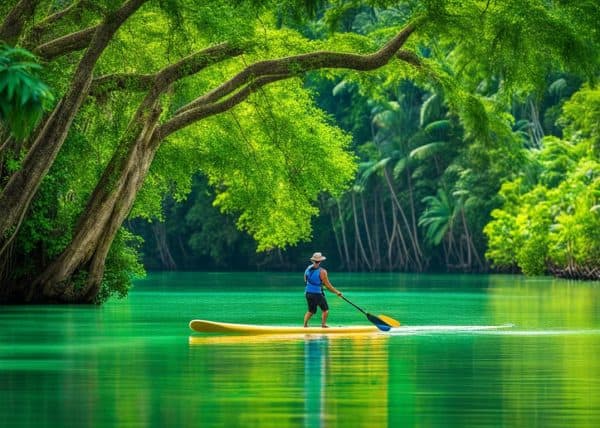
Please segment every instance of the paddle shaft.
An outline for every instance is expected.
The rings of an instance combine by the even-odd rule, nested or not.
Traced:
[[[349,303],[364,314],[367,315],[368,315],[366,311],[361,308],[346,298],[345,296],[341,295],[340,297],[344,300]]]

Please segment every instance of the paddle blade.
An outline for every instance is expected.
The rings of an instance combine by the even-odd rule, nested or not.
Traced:
[[[377,317],[381,320],[385,322],[387,324],[392,327],[400,327],[400,322],[388,316],[379,314]]]
[[[370,322],[371,321],[379,330],[384,331],[389,331],[391,328],[391,326],[381,319],[373,315],[367,313],[366,315]]]

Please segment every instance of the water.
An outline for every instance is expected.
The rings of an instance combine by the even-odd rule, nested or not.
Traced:
[[[0,425],[8,427],[370,427],[595,427],[600,425],[600,285],[541,278],[526,279],[512,276],[352,275],[331,274],[332,281],[350,300],[375,314],[382,313],[400,320],[406,328],[390,333],[349,337],[258,337],[241,339],[199,337],[188,329],[188,322],[195,318],[258,324],[301,324],[305,308],[300,274],[241,274],[176,273],[151,275],[138,283],[127,299],[112,301],[99,308],[58,306],[0,307]],[[330,325],[368,325],[366,317],[344,301],[330,294]]]

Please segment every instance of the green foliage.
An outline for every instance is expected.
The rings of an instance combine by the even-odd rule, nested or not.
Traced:
[[[598,230],[600,226],[600,215],[594,208],[600,198],[600,164],[597,160],[583,158],[560,186],[553,191],[555,200],[560,201],[557,207],[561,209],[555,214],[555,222],[549,232],[550,253],[555,264],[559,266],[596,266],[600,260],[600,234]]]
[[[213,122],[216,126],[199,130],[203,144],[199,149],[202,156],[201,168],[217,191],[216,203],[224,212],[239,212],[239,226],[249,232],[258,242],[259,251],[293,244],[310,237],[310,218],[318,212],[314,205],[320,192],[337,193],[350,179],[354,170],[352,156],[343,150],[349,145],[349,139],[336,128],[329,125],[323,113],[312,106],[309,97],[288,82],[284,85],[275,85],[258,94],[253,98],[257,106],[248,105],[240,106],[227,116]],[[269,100],[280,99],[276,109]]]
[[[145,270],[140,260],[139,250],[142,244],[143,240],[125,229],[121,228],[114,240],[108,255],[106,262],[106,267],[103,278],[100,291],[95,300],[95,303],[99,304],[103,303],[112,296],[122,298],[126,296],[128,291],[131,287],[134,279],[138,279],[145,276]]]
[[[451,227],[454,220],[455,212],[451,199],[442,189],[438,189],[437,196],[426,196],[422,201],[428,206],[419,219],[419,226],[424,226],[426,229],[425,239],[435,246],[439,245],[445,237]]]
[[[487,256],[500,268],[518,266],[525,274],[541,274],[553,269],[592,268],[600,263],[600,242],[599,237],[600,217],[596,209],[600,195],[600,164],[593,154],[592,146],[596,123],[588,120],[590,112],[596,108],[594,101],[598,96],[598,90],[583,88],[565,106],[562,121],[566,126],[565,133],[570,139],[545,138],[543,150],[536,154],[535,161],[543,165],[536,184],[523,186],[524,180],[518,180],[504,184],[501,192],[504,202],[503,208],[492,213],[494,219],[484,228],[489,240]],[[510,252],[510,247],[517,249]]]
[[[241,255],[231,250],[243,248],[249,252],[253,250],[245,247],[243,238],[235,224],[235,218],[231,216],[223,216],[220,211],[211,205],[214,196],[205,190],[198,193],[191,208],[187,212],[184,219],[191,229],[186,241],[194,254],[209,256],[217,266],[226,267],[241,262],[234,257]]]
[[[488,247],[486,253],[486,257],[493,262],[493,267],[503,270],[516,268],[516,253],[519,247],[517,244],[518,239],[516,217],[501,209],[496,209],[491,212],[491,221],[485,226],[484,231],[488,238]]]
[[[588,86],[564,106],[564,138],[546,139],[541,152],[525,151],[531,119],[515,112],[514,105],[546,96],[546,129],[554,128],[561,102],[580,84],[573,76],[593,77],[597,74],[600,37],[596,27],[600,14],[597,2],[550,2],[543,0],[480,1],[476,0],[343,0],[225,1],[162,0],[144,4],[119,30],[94,68],[94,77],[118,73],[150,75],[199,50],[225,42],[244,48],[244,53],[174,83],[161,98],[161,124],[182,106],[211,90],[254,62],[321,50],[358,53],[375,52],[410,21],[418,25],[403,49],[414,61],[395,60],[375,71],[318,70],[303,79],[286,80],[261,89],[236,108],[179,131],[161,144],[129,218],[157,221],[169,217],[164,198],[182,203],[194,187],[193,176],[203,175],[211,188],[191,208],[184,232],[191,247],[225,264],[227,248],[245,242],[233,228],[231,215],[237,216],[237,228],[255,238],[260,251],[291,247],[309,239],[334,242],[329,220],[314,222],[328,195],[339,198],[345,211],[339,217],[351,226],[350,196],[359,196],[369,216],[385,221],[392,217],[392,197],[381,173],[391,173],[394,196],[409,218],[404,232],[434,247],[445,239],[463,242],[470,239],[477,252],[485,249],[484,225],[493,209],[505,203],[485,230],[490,243],[488,254],[497,266],[518,266],[530,273],[540,273],[548,263],[590,263],[597,255],[597,213],[596,176],[600,139],[597,123],[600,101],[597,91]],[[76,116],[66,142],[39,191],[17,238],[16,257],[36,260],[25,267],[24,278],[66,246],[81,213],[131,121],[144,93],[125,89],[88,98]],[[53,59],[42,70],[25,50],[3,47],[0,53],[0,118],[16,135],[25,136],[53,98],[40,78],[52,87],[55,94],[65,93],[81,52]],[[132,275],[140,273],[135,251],[139,242],[122,229],[112,247],[99,300],[125,293]],[[43,36],[39,44],[99,23],[105,14],[123,3],[119,0],[107,0],[89,3],[76,14],[57,21]],[[18,169],[21,152],[2,159],[4,171]],[[59,10],[70,2],[43,2],[37,13]],[[357,157],[362,161],[354,189],[363,193],[341,196],[357,173]],[[229,216],[219,221],[212,207],[200,206],[214,200],[214,206]],[[439,247],[423,259],[442,260]],[[371,241],[386,234],[381,225]],[[22,39],[32,43],[35,37],[27,33]],[[464,222],[456,228],[458,212]],[[324,225],[314,233],[312,223]],[[420,217],[422,230],[415,226]]]
[[[535,199],[540,201],[529,206],[530,210],[526,213],[520,212],[516,219],[519,242],[516,253],[518,264],[525,275],[541,275],[546,273],[548,249],[548,232],[551,223],[551,219],[549,213],[549,204],[544,202],[544,190],[539,188],[540,195],[537,195],[538,189],[534,189]]]
[[[564,105],[564,114],[561,123],[565,125],[565,137],[577,140],[588,140],[591,146],[592,154],[596,156],[600,156],[600,127],[598,124],[598,118],[600,115],[600,91],[591,88],[586,85],[577,93]]]
[[[525,89],[528,93],[542,88],[549,70],[563,67],[567,70],[590,77],[596,73],[599,59],[593,48],[599,43],[597,31],[592,31],[591,20],[598,17],[600,10],[597,3],[585,2],[583,7],[577,2],[547,2],[540,0],[513,0],[500,2],[458,1],[449,1],[424,2],[430,10],[430,20],[428,28],[434,34],[444,33],[443,42],[454,45],[452,56],[460,73],[458,77],[470,83],[472,90],[478,86],[482,76],[498,75],[502,80],[501,95],[512,97],[516,91]]]
[[[34,55],[24,49],[11,47],[1,43],[0,48],[0,123],[10,131],[13,136],[19,139],[23,139],[27,137],[39,121],[43,113],[48,110],[54,99],[49,88],[37,75],[41,68]]]

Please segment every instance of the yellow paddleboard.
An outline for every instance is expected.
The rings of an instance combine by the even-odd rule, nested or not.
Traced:
[[[203,320],[192,320],[189,325],[191,329],[197,332],[208,333],[222,333],[244,335],[277,334],[354,334],[375,333],[379,331],[374,325],[362,326],[353,326],[331,327],[326,328],[318,327],[286,326],[258,325],[225,323]]]

